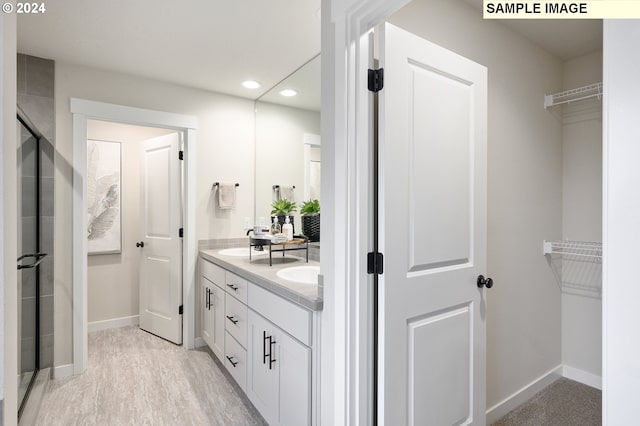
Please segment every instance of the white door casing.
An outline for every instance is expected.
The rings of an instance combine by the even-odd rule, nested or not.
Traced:
[[[179,229],[182,225],[181,180],[181,170],[179,156],[179,136],[177,132],[141,142],[141,186],[140,190],[141,198],[140,213],[142,217],[141,239],[143,243],[140,270],[140,328],[178,344],[182,344],[182,317],[179,313],[179,307],[182,303],[182,240],[179,236]]]
[[[385,24],[380,37],[380,66],[384,68],[384,88],[379,95],[379,178],[380,250],[385,256],[384,274],[380,276],[379,333],[379,419],[381,424],[436,425],[468,424],[485,425],[485,335],[486,303],[484,291],[476,285],[477,275],[486,274],[486,167],[487,69],[482,66],[394,26]]]

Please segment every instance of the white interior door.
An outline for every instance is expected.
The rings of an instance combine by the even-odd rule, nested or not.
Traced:
[[[179,157],[179,137],[177,133],[173,133],[141,142],[141,185],[140,192],[141,196],[142,238],[138,244],[143,243],[140,270],[140,328],[177,344],[182,344],[182,315],[178,313],[182,302],[182,240],[179,236],[179,229],[182,225],[181,182],[181,167]]]
[[[486,305],[484,289],[477,286],[477,275],[486,274],[486,138],[487,69],[480,65],[387,23],[381,32],[380,66],[384,68],[384,87],[379,96],[379,246],[385,257],[384,273],[380,277],[379,321],[378,408],[379,420],[386,425],[485,425],[485,325]]]

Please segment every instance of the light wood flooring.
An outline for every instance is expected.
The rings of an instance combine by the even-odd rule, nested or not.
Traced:
[[[266,424],[237,386],[223,371],[221,364],[213,361],[213,355],[207,350],[186,350],[134,327],[127,327],[90,333],[88,370],[81,376],[51,381],[45,394],[36,424],[41,425],[205,425],[261,425]]]

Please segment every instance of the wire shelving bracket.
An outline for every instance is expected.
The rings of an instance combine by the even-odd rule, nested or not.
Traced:
[[[558,282],[563,292],[591,297],[600,298],[602,290],[602,271],[601,267],[602,257],[602,244],[597,242],[564,240],[560,241],[543,241],[543,253],[547,259]]]

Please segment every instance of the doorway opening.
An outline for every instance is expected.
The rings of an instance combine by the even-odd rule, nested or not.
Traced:
[[[183,208],[180,212],[183,230],[181,235],[182,243],[182,253],[179,260],[181,270],[178,277],[182,284],[179,289],[182,306],[175,307],[181,318],[180,331],[184,347],[189,349],[194,347],[195,334],[194,293],[194,270],[196,262],[197,248],[195,237],[195,162],[197,121],[195,117],[71,98],[71,111],[73,115],[74,174],[73,233],[73,283],[74,318],[73,349],[74,353],[73,370],[66,374],[81,374],[87,368],[89,323],[88,318],[88,265],[87,261],[89,250],[87,234],[88,226],[88,207],[87,185],[89,176],[87,172],[87,140],[90,136],[89,130],[96,131],[94,121],[99,122],[117,123],[154,128],[156,139],[175,134],[181,135],[183,154],[179,156],[176,148],[175,163],[182,162],[182,202]],[[135,314],[119,318],[126,324],[136,321]],[[161,164],[163,160],[157,158],[146,161],[155,165]],[[168,150],[159,149],[160,157],[168,158]],[[160,204],[171,205],[167,200],[161,200]],[[96,327],[109,325],[104,323],[92,325]],[[178,190],[172,190],[173,194],[181,192],[177,183]],[[167,215],[159,215],[162,220]],[[180,230],[176,229],[176,238]]]
[[[177,344],[182,344],[181,319],[178,314],[178,306],[182,304],[182,242],[179,237],[179,229],[182,225],[181,166],[177,155],[171,159],[166,149],[172,144],[180,145],[182,134],[173,129],[139,126],[94,120],[87,120],[87,156],[88,251],[87,266],[88,328],[88,332],[129,325],[139,325],[143,329]],[[180,222],[171,233],[163,230],[161,238],[169,244],[170,254],[162,257],[157,266],[163,271],[166,264],[170,269],[162,273],[160,279],[148,280],[148,258],[157,259],[157,249],[153,254],[154,232],[148,232],[148,219],[159,220],[158,226],[169,227],[169,217]],[[151,162],[157,167],[148,167],[147,148],[154,144]],[[151,193],[146,186],[149,182],[165,183]],[[150,321],[159,310],[162,318],[158,321]],[[166,190],[167,185],[178,188],[176,192]],[[170,291],[169,285],[174,285],[174,292]],[[175,166],[170,171],[166,168],[171,165]],[[147,201],[156,204],[149,207]]]

